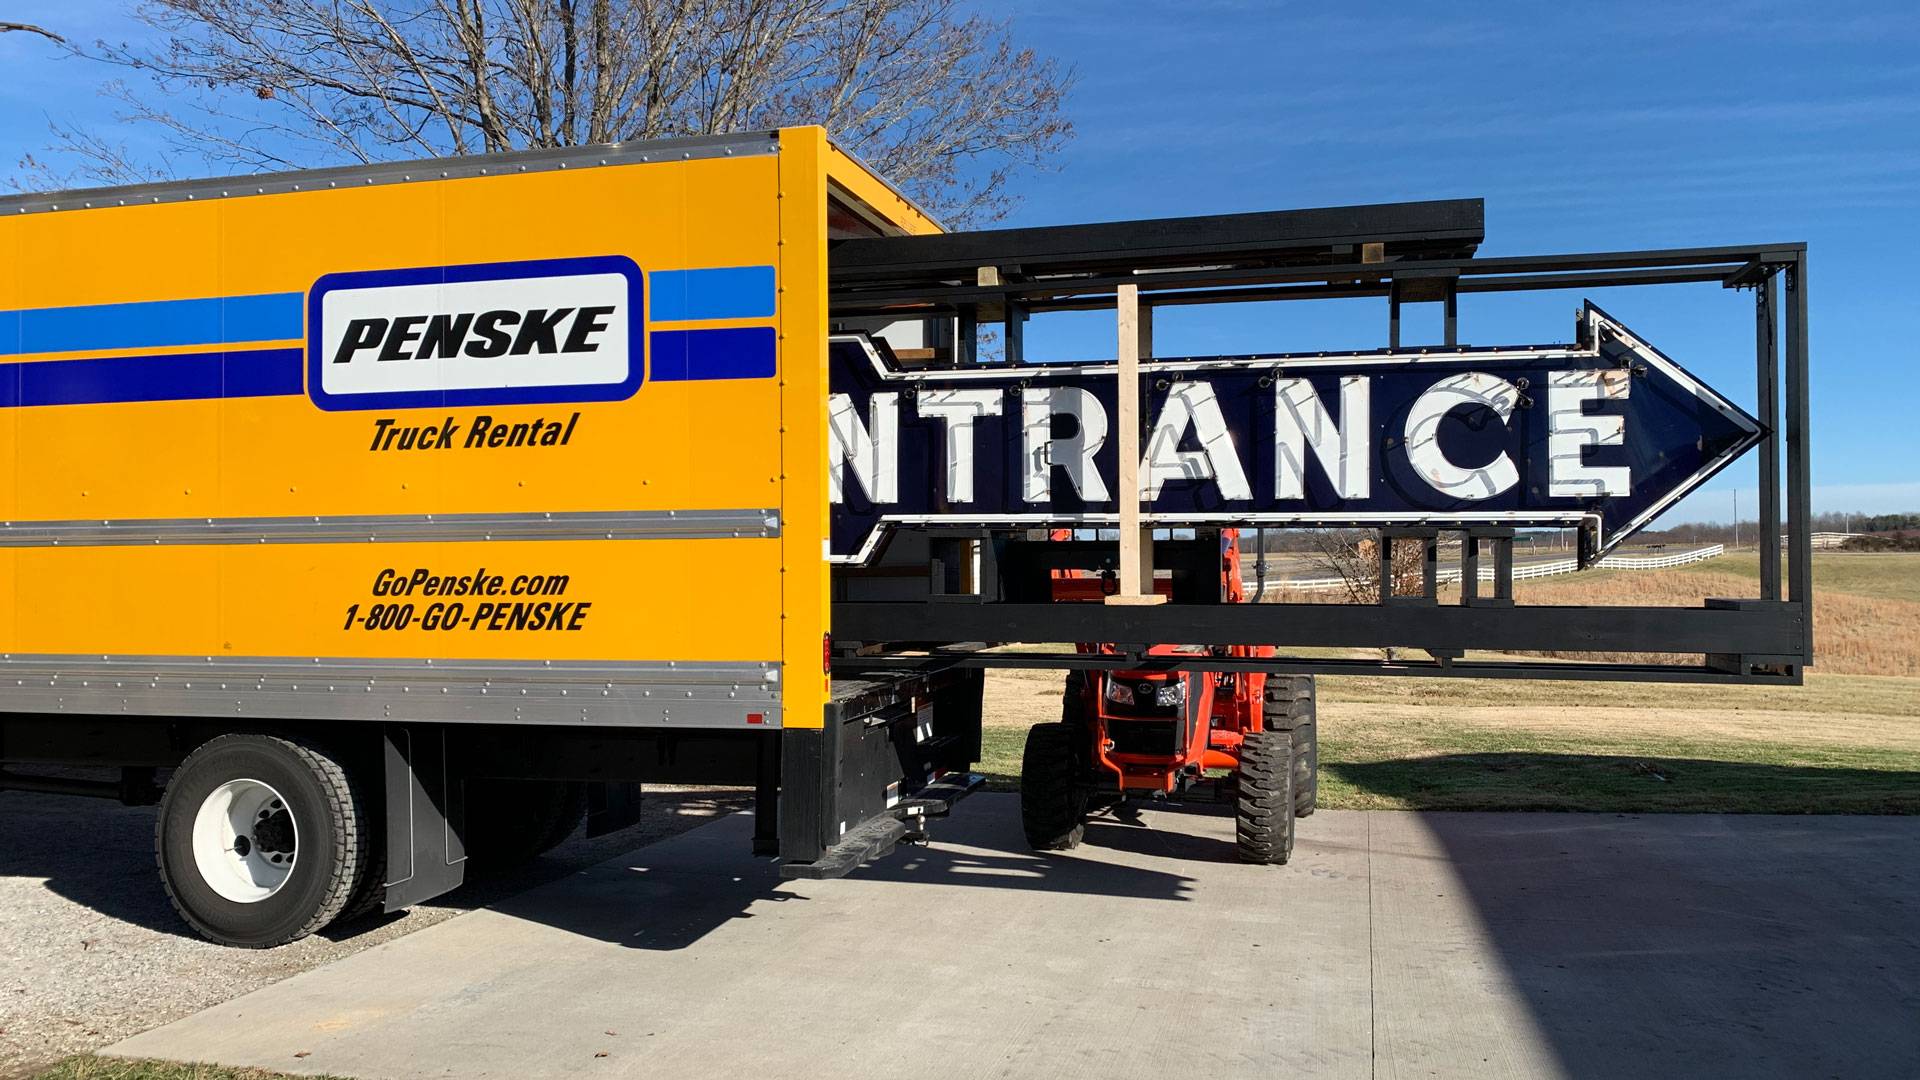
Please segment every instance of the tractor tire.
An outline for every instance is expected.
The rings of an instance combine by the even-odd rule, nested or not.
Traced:
[[[1290,732],[1269,730],[1246,734],[1241,746],[1237,783],[1236,830],[1237,852],[1241,862],[1280,866],[1290,860],[1295,830],[1294,757]]]
[[[533,780],[480,779],[467,782],[465,849],[476,870],[500,869],[525,863],[553,848],[570,836],[585,811],[585,787],[577,782]]]
[[[204,937],[221,944],[250,948],[273,947],[305,937],[334,921],[375,872],[380,838],[371,805],[339,758],[305,741],[258,734],[229,734],[211,740],[191,752],[169,779],[155,825],[156,860],[166,892],[181,917]]]
[[[1317,798],[1317,722],[1309,721],[1294,728],[1290,734],[1294,775],[1295,818],[1304,818],[1313,814]]]
[[[1064,682],[1062,705],[1062,722],[1071,726],[1078,725],[1085,728],[1085,704],[1084,700],[1087,678],[1086,672],[1078,669],[1067,672]]]
[[[1026,839],[1035,850],[1070,850],[1082,841],[1089,794],[1082,766],[1084,729],[1069,723],[1041,723],[1030,729],[1024,748],[1021,779],[1021,816]]]
[[[1293,753],[1295,817],[1306,817],[1313,813],[1317,798],[1318,761],[1317,740],[1317,696],[1313,676],[1274,676],[1267,677],[1265,696],[1263,726],[1270,730],[1283,730],[1290,733]]]

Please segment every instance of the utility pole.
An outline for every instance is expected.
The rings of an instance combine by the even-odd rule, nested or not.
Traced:
[[[1733,524],[1734,548],[1739,549],[1739,534],[1740,518],[1738,498],[1738,491],[1736,487],[1733,491]]]

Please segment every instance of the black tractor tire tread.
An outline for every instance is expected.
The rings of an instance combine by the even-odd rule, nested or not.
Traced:
[[[155,825],[155,859],[166,895],[178,914],[201,935],[220,943],[247,948],[270,948],[304,938],[337,920],[362,882],[368,856],[379,846],[359,791],[348,770],[325,751],[305,741],[277,736],[233,733],[219,736],[194,749],[173,773],[176,780],[207,755],[229,745],[269,743],[291,756],[312,773],[323,793],[322,810],[332,826],[334,843],[326,864],[334,872],[323,897],[300,926],[270,938],[256,941],[230,941],[204,922],[179,898],[166,871],[163,851],[166,825],[170,818],[171,801],[177,789],[171,781],[162,798]]]
[[[1294,839],[1293,749],[1289,733],[1278,730],[1248,733],[1241,744],[1236,801],[1236,849],[1241,862],[1280,866],[1290,860]]]
[[[1086,672],[1079,670],[1070,670],[1065,677],[1062,701],[1062,722],[1071,725],[1085,725],[1085,703],[1084,699],[1087,682]]]
[[[1023,754],[1021,780],[1021,811],[1024,834],[1035,850],[1070,850],[1083,840],[1088,791],[1077,765],[1078,755],[1073,740],[1080,734],[1075,725],[1063,722],[1035,724],[1029,731]]]
[[[1295,818],[1304,818],[1313,814],[1317,799],[1317,722],[1310,721],[1294,727],[1290,733],[1294,776]]]
[[[1312,816],[1317,800],[1318,759],[1317,742],[1317,693],[1314,676],[1269,675],[1266,682],[1263,725],[1270,730],[1289,731],[1293,751],[1295,808],[1295,817]]]

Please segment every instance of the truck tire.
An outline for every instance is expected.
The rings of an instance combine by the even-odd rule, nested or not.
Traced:
[[[1294,842],[1295,805],[1293,748],[1290,731],[1265,730],[1246,734],[1241,744],[1236,797],[1236,845],[1240,862],[1281,866],[1289,860]]]
[[[1263,726],[1269,729],[1288,731],[1291,735],[1294,775],[1295,817],[1306,817],[1313,813],[1317,798],[1317,696],[1314,678],[1310,676],[1274,676],[1268,676],[1266,683]]]
[[[1083,838],[1088,792],[1081,763],[1085,749],[1076,742],[1085,729],[1064,723],[1039,723],[1029,730],[1023,755],[1021,781],[1021,816],[1027,842],[1036,850],[1068,850],[1078,845]]]
[[[588,788],[585,782],[567,782],[562,785],[563,791],[547,832],[540,840],[536,854],[544,854],[569,839],[585,818],[588,808]]]
[[[386,875],[387,862],[384,844],[376,844],[375,856],[369,860],[368,870],[363,874],[362,881],[334,922],[338,924],[359,919],[383,908],[386,890],[384,879]]]
[[[198,933],[220,944],[251,948],[273,947],[305,937],[336,919],[369,874],[376,826],[349,770],[335,756],[305,741],[258,734],[234,734],[217,737],[193,751],[172,775],[160,804],[155,833],[156,858],[162,881],[176,910]]]
[[[525,863],[563,842],[578,824],[586,808],[585,784],[565,781],[484,779],[467,783],[465,848],[476,869],[495,869]]]

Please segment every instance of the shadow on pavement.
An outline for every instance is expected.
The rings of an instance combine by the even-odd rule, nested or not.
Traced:
[[[1326,781],[1346,783],[1366,794],[1392,800],[1389,808],[1428,810],[1559,810],[1579,812],[1675,812],[1799,814],[1920,814],[1920,772],[1683,758],[1523,752],[1449,754],[1368,762],[1328,762],[1323,768]]]
[[[1920,1076],[1920,819],[1889,816],[1627,813],[1434,813],[1374,815],[1370,848],[1376,926],[1419,927],[1419,907],[1464,900],[1471,914],[1433,931],[1432,952],[1467,964],[1466,943],[1481,938],[1480,955],[1497,964],[1566,1077]],[[1500,788],[1512,789],[1516,770],[1526,775],[1539,805],[1563,809],[1576,792],[1595,791],[1590,804],[1625,798],[1627,786],[1664,785],[1640,803],[1682,809],[1709,791],[1756,806],[1823,806],[1846,793],[1848,805],[1882,809],[1914,805],[1920,774],[1887,771],[1534,754],[1452,756],[1337,768],[1341,780],[1420,807],[1444,806],[1496,770]],[[1475,981],[1459,967],[1426,971],[1418,991],[1443,997]]]
[[[198,942],[203,940],[176,914],[164,891],[155,864],[153,840],[157,810],[153,807],[127,807],[106,799],[0,791],[0,876],[44,879],[47,890],[104,916],[159,933]],[[749,797],[737,791],[676,792],[648,797],[641,824],[590,840],[579,833],[549,853],[521,865],[475,869],[464,886],[422,907],[460,911],[474,910],[561,879],[662,836],[700,825],[749,804]],[[376,913],[329,926],[314,936],[331,941],[348,941],[405,917]],[[678,827],[661,819],[669,813],[688,816]]]
[[[627,947],[655,950],[682,950],[730,923],[755,917],[755,909],[770,904],[806,903],[808,889],[833,887],[833,883],[789,883],[782,879],[773,860],[747,858],[751,820],[743,814],[688,837],[635,851],[629,859],[606,863],[546,889],[504,899],[490,906],[494,911]],[[1192,877],[1063,852],[1034,852],[1027,848],[1016,815],[981,815],[971,819],[963,802],[953,819],[934,823],[935,846],[903,845],[890,856],[855,870],[850,880],[1030,891],[1177,902],[1191,900]]]

